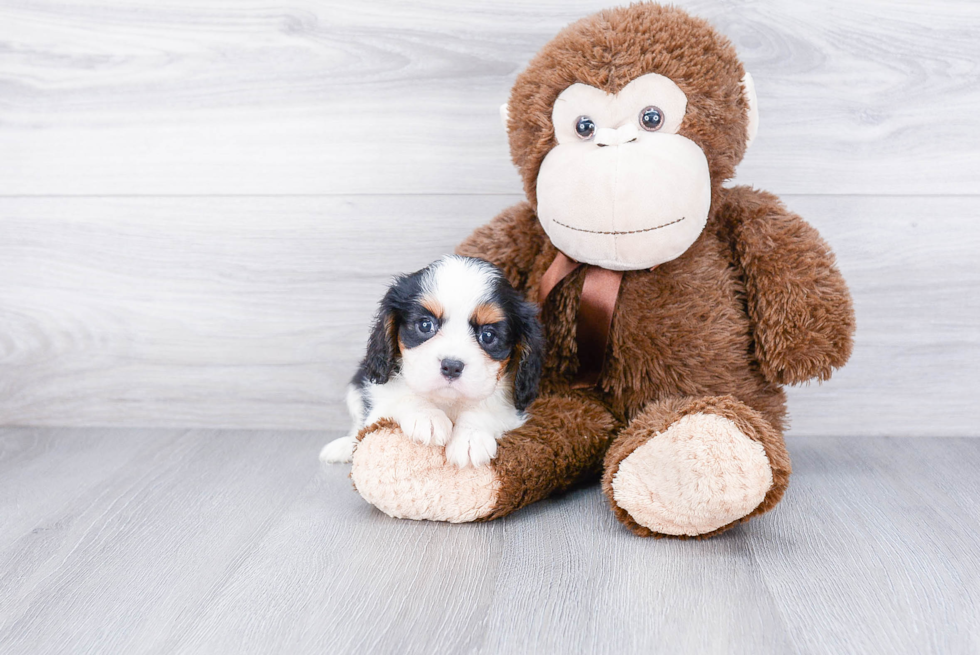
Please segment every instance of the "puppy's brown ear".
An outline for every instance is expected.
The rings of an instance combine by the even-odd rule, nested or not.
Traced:
[[[514,404],[517,411],[523,411],[536,399],[543,366],[544,350],[544,340],[542,327],[537,316],[537,306],[527,302],[521,302],[517,309],[517,330],[520,336],[517,340],[513,359],[517,361],[514,383]]]
[[[367,346],[367,351],[364,362],[364,369],[370,382],[376,384],[383,384],[387,383],[395,369],[398,353],[397,335],[398,331],[396,302],[397,288],[391,287],[382,300]]]

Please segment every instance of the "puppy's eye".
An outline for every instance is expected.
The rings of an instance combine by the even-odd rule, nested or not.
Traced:
[[[644,130],[649,131],[656,131],[660,129],[664,122],[664,116],[662,111],[656,106],[649,106],[640,111],[640,123]]]
[[[485,345],[490,345],[494,343],[497,339],[497,335],[495,331],[490,328],[484,328],[481,332],[479,338],[481,343]]]
[[[576,119],[575,128],[577,134],[581,139],[586,140],[590,139],[594,134],[596,129],[595,124],[591,118],[587,116],[581,116]]]
[[[417,321],[416,326],[419,332],[425,334],[431,333],[434,329],[434,325],[432,321],[428,318],[424,318]]]

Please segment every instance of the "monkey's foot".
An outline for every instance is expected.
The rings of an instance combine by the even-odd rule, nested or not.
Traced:
[[[717,414],[699,412],[682,416],[662,431],[652,433],[642,425],[630,426],[622,435],[632,442],[632,449],[623,458],[614,457],[606,477],[605,491],[614,505],[618,518],[639,534],[646,536],[704,536],[730,526],[758,510],[764,511],[763,502],[774,485],[773,469],[762,442],[745,435],[732,419]],[[770,507],[782,493],[781,487]]]
[[[364,499],[391,517],[424,520],[444,521],[456,523],[473,521],[489,515],[496,505],[499,483],[490,466],[460,468],[446,460],[444,447],[416,443],[405,437],[394,422],[382,421],[361,432],[353,457],[351,477],[357,490]]]

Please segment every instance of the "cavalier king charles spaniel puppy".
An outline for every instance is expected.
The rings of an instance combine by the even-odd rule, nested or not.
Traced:
[[[405,436],[422,444],[444,446],[447,460],[458,467],[487,465],[495,456],[501,435],[522,425],[526,419],[524,411],[536,396],[543,360],[543,339],[536,306],[525,301],[495,266],[483,260],[450,255],[417,272],[396,278],[381,302],[365,356],[348,389],[347,404],[354,422],[350,434],[325,445],[319,457],[324,462],[350,462],[359,430],[386,416],[399,424]]]

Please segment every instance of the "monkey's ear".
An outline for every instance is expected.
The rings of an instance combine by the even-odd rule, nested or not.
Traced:
[[[394,300],[394,287],[388,291],[383,299],[368,341],[367,350],[364,362],[364,368],[370,382],[377,384],[383,384],[387,383],[394,370],[398,353],[397,336],[397,315]]]
[[[753,78],[749,72],[746,72],[742,80],[743,90],[748,106],[748,119],[746,149],[750,146],[757,134],[758,130],[759,119],[758,102]]]
[[[516,372],[514,380],[514,406],[519,411],[524,411],[537,397],[539,384],[542,371],[545,347],[542,328],[537,316],[537,307],[530,303],[522,302],[517,312],[520,322],[520,337],[515,349],[515,358],[517,362]]]
[[[503,103],[499,109],[501,121],[505,131],[506,132],[508,128],[509,120],[509,107],[508,103]]]

